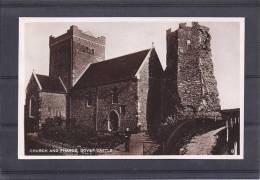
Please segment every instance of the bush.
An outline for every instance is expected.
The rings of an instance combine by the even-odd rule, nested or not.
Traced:
[[[65,129],[61,128],[63,127],[56,126],[52,126],[54,127],[47,127],[43,128],[41,132],[41,136],[42,136],[47,139],[56,140],[58,141],[63,139],[66,135],[66,133]]]
[[[158,140],[161,141],[166,141],[172,132],[173,128],[177,126],[178,122],[176,118],[173,116],[168,116],[165,120],[165,122],[160,124],[157,135]]]
[[[95,130],[94,129],[87,126],[77,125],[75,125],[75,127],[71,129],[68,133],[70,138],[72,139],[75,144],[83,144],[85,143],[90,139],[94,137],[96,137],[96,135],[97,135]]]
[[[69,130],[60,125],[59,120],[50,119],[46,119],[46,123],[44,124],[40,134],[43,138],[72,145],[79,145],[83,147],[94,148],[112,148],[124,142],[124,138],[123,134],[118,133],[112,134],[111,133],[105,134],[106,133],[100,134],[96,134],[98,133],[94,129],[84,125],[80,124],[76,124]]]
[[[40,135],[45,138],[48,139],[59,141],[63,139],[66,135],[66,131],[63,127],[62,124],[64,120],[63,121],[61,117],[56,117],[52,118],[47,118],[44,123],[40,132]]]

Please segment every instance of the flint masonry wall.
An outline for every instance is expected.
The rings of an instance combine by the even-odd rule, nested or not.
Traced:
[[[91,88],[87,88],[74,90],[72,91],[71,100],[71,112],[72,118],[71,120],[72,126],[80,124],[83,127],[87,126],[88,127],[95,129],[96,129],[96,100],[97,96],[96,89],[95,87]],[[90,105],[88,104],[89,96],[90,94],[92,99],[92,104]]]
[[[186,27],[184,26],[178,29],[178,52],[177,75],[177,79],[178,93],[181,100],[181,105],[185,110],[190,111],[196,110],[200,103],[201,99],[202,91],[202,87],[201,76],[202,76],[199,65],[199,50],[194,47],[198,42],[196,38],[197,38],[197,30],[191,27]]]
[[[214,75],[213,63],[211,57],[210,41],[211,39],[209,32],[209,28],[202,26],[195,22],[189,28],[185,23],[181,23],[178,30],[174,32],[167,32],[167,67],[169,66],[171,70],[170,74],[172,74],[173,80],[176,79],[176,91],[175,91],[178,97],[175,107],[176,111],[175,113],[183,116],[196,117],[221,118],[220,112],[220,106],[218,97],[217,84]]]
[[[73,119],[78,123],[83,125],[81,126],[87,126],[94,129],[98,131],[108,131],[108,125],[109,115],[111,111],[115,111],[119,116],[119,130],[125,130],[128,126],[132,131],[136,131],[137,119],[137,83],[135,79],[131,79],[124,81],[118,82],[106,85],[101,85],[97,87],[92,87],[81,89],[77,89],[73,90],[72,95],[72,105],[71,107]],[[93,100],[93,105],[89,107],[86,107],[86,101],[83,97],[90,92],[91,92]],[[118,103],[112,103],[112,92],[115,87],[118,89]],[[121,110],[122,106],[126,107],[125,108],[125,113]]]
[[[98,130],[107,130],[107,121],[109,114],[112,110],[116,111],[119,115],[119,130],[123,130],[124,131],[127,127],[131,129],[132,131],[136,130],[137,120],[137,83],[135,79],[131,79],[133,80],[129,80],[111,84],[107,85],[99,86],[98,91],[98,101],[97,112]],[[118,90],[118,103],[114,104],[112,102],[112,91],[115,86]],[[125,108],[125,113],[122,112],[122,106],[126,107]]]

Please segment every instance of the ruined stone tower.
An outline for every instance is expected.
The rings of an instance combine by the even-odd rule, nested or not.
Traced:
[[[210,47],[210,43],[211,37],[209,33],[209,28],[198,24],[197,22],[193,22],[191,27],[187,26],[186,23],[180,23],[178,29],[172,32],[171,29],[167,30],[167,67],[165,73],[164,87],[165,97],[163,100],[165,103],[164,118],[170,115],[174,115],[177,119],[198,118],[208,118],[221,119],[220,109],[221,109],[218,96],[217,83],[214,74],[211,50]]]
[[[71,89],[75,83],[87,67],[92,63],[101,61],[105,59],[105,37],[103,36],[99,37],[95,37],[89,33],[85,33],[78,29],[78,27],[73,25],[66,33],[60,36],[56,37],[50,36],[49,38],[50,56],[50,63],[49,68],[50,66],[49,76],[52,77],[56,77],[56,78],[60,77],[64,83],[67,89]]]

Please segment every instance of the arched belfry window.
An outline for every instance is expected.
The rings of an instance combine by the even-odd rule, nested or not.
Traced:
[[[114,104],[118,103],[118,91],[117,87],[114,87],[112,91],[112,103]]]

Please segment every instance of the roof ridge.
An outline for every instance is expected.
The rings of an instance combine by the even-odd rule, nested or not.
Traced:
[[[91,65],[102,63],[108,62],[109,60],[109,62],[113,60],[117,59],[130,55],[142,52],[146,51],[150,52],[148,51],[152,48],[147,48],[149,49],[145,49],[140,51],[135,51],[137,52],[130,53],[123,55],[112,58],[105,60],[99,62],[91,63]]]
[[[79,88],[100,84],[110,83],[113,82],[120,81],[127,78],[134,77],[137,71],[149,53],[153,48],[149,48],[143,50],[117,57],[107,60],[95,63],[92,63],[90,66],[84,73],[78,81],[73,87],[75,88]]]
[[[50,79],[55,80],[59,80],[59,78],[57,77],[52,77],[48,75],[46,75],[35,73],[37,77],[38,76],[43,76]]]
[[[35,73],[35,75],[46,76],[46,77],[50,77],[51,76],[47,75]]]

